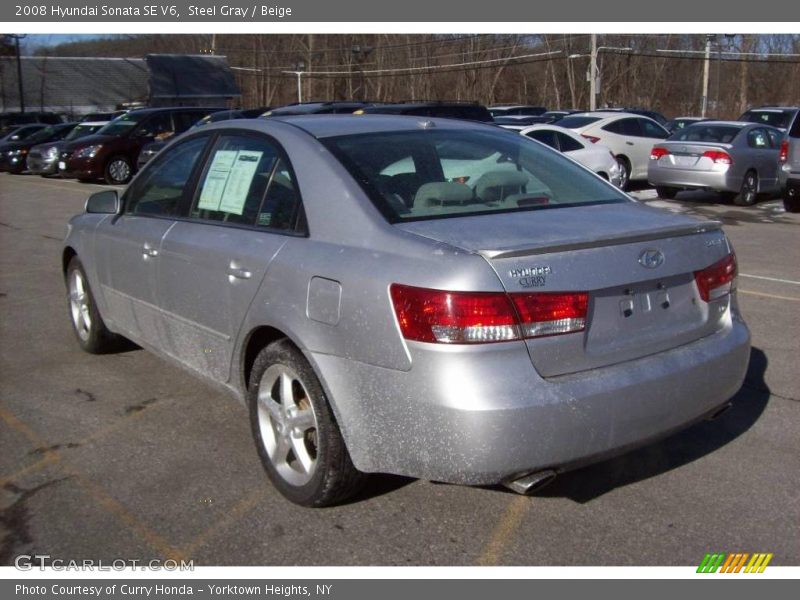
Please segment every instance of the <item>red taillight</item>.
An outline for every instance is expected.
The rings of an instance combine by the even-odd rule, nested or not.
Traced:
[[[585,329],[588,293],[561,293],[519,294],[468,292],[452,292],[392,284],[391,297],[403,337],[410,340],[435,343],[465,344],[498,342],[581,331]]]
[[[789,145],[788,140],[784,139],[781,143],[780,147],[779,156],[779,163],[785,163],[788,161]]]
[[[706,158],[710,158],[714,163],[721,164],[725,164],[729,165],[732,164],[732,158],[727,152],[714,150],[710,150],[703,153],[702,157]]]
[[[581,136],[588,140],[592,143],[596,143],[600,141],[601,138],[593,136],[586,134],[581,134]]]
[[[657,160],[664,156],[671,154],[669,150],[665,148],[656,146],[652,148],[650,156],[650,160]]]
[[[732,251],[727,257],[700,271],[694,273],[701,299],[707,302],[721,298],[730,293],[735,287],[735,281],[737,274],[737,264],[735,255]]]
[[[556,335],[581,331],[585,329],[588,303],[588,293],[548,293],[510,294],[519,315],[523,337],[535,337]]]

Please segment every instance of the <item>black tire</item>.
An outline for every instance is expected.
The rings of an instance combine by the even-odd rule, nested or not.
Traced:
[[[789,191],[788,189],[784,191],[783,204],[786,212],[792,213],[796,213],[800,212],[800,190],[797,190],[794,195],[789,196]]]
[[[350,498],[358,492],[366,478],[353,464],[323,389],[312,368],[303,355],[287,340],[281,340],[268,345],[257,355],[250,374],[248,400],[252,432],[263,466],[276,489],[291,502],[308,507],[324,507],[339,503]],[[309,408],[313,413],[313,425],[292,426],[292,407],[298,408],[307,415]],[[283,374],[289,378],[292,399],[284,401]],[[299,453],[313,459],[313,470],[302,467]],[[273,417],[277,406],[283,412],[283,416]],[[289,481],[297,477],[301,481]],[[284,453],[281,448],[290,448]],[[279,438],[283,438],[283,447]]]
[[[88,353],[97,354],[104,354],[115,350],[122,338],[108,330],[98,310],[84,270],[79,259],[76,255],[70,261],[67,268],[66,277],[68,296],[68,307],[73,331],[82,349]],[[76,276],[81,281],[83,298],[78,297],[77,281]]]
[[[659,198],[668,199],[674,199],[678,193],[679,189],[671,187],[661,186],[656,186],[656,191]]]
[[[742,186],[738,194],[733,199],[734,203],[739,206],[753,206],[756,202],[758,198],[758,177],[755,171],[751,170],[744,175]]]
[[[114,156],[108,160],[104,168],[104,181],[110,185],[122,185],[128,183],[133,175],[133,167],[128,159],[123,156]]]
[[[617,156],[616,159],[619,167],[620,173],[620,189],[627,192],[630,188],[630,180],[631,166],[629,161],[626,157],[622,156]]]

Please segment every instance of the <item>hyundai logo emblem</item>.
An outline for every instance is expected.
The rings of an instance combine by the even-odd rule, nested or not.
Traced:
[[[660,250],[654,249],[645,249],[640,255],[639,262],[643,267],[652,269],[661,266],[664,262],[665,256]]]

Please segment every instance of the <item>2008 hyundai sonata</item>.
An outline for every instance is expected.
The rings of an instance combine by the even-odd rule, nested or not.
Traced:
[[[367,472],[385,472],[461,484],[504,484],[519,492],[530,492],[562,471],[644,444],[723,410],[742,383],[749,357],[749,332],[736,307],[736,257],[719,225],[641,206],[585,168],[536,142],[491,126],[457,121],[389,116],[308,116],[223,122],[177,139],[137,176],[121,197],[109,190],[90,196],[85,213],[72,219],[62,254],[71,318],[80,345],[89,352],[108,352],[121,335],[223,386],[248,404],[256,445],[269,477],[284,496],[302,505],[323,506],[352,497]]]

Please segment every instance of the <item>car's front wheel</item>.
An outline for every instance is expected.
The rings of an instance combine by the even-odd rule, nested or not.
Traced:
[[[362,485],[365,475],[355,469],[323,389],[307,360],[287,339],[266,346],[257,356],[251,372],[248,391],[251,425],[258,452],[268,476],[277,489],[288,499],[303,506],[322,507],[341,502],[354,495]]]
[[[107,184],[112,185],[119,185],[126,184],[131,178],[133,174],[133,170],[131,165],[127,158],[121,156],[117,156],[111,158],[107,163],[104,170],[104,179]]]
[[[119,337],[108,330],[99,313],[84,270],[79,259],[75,255],[69,262],[66,273],[69,309],[73,330],[82,349],[89,353],[100,354],[112,351],[119,341]]]

